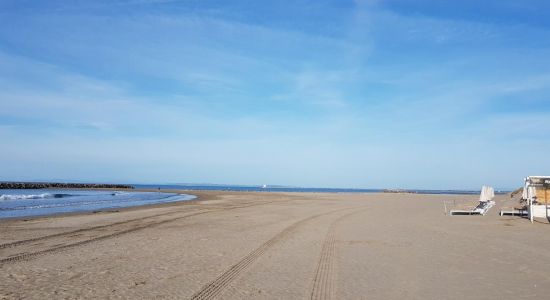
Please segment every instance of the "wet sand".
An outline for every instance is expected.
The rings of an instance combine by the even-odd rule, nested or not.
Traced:
[[[497,196],[497,205],[485,216],[445,216],[443,203],[473,204],[478,197],[457,195],[289,193],[198,192],[199,201],[185,202],[94,213],[0,221],[0,299],[101,298],[234,299],[502,299],[547,298],[550,293],[550,225],[542,222],[533,224],[518,217],[498,217],[500,206],[509,203],[508,196]]]

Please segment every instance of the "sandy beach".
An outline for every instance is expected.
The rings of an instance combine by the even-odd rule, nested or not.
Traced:
[[[91,213],[0,221],[0,299],[72,299],[77,298],[152,299],[434,299],[542,299],[550,296],[550,241],[550,224],[539,222],[532,223],[518,217],[498,217],[498,211],[510,198],[506,195],[496,196],[497,205],[485,216],[445,216],[443,202],[474,203],[479,196],[396,194],[275,193],[195,192],[199,199],[194,201]]]

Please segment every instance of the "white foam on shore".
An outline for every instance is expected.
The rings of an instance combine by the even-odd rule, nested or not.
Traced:
[[[10,194],[0,195],[0,201],[13,200],[37,199],[51,198],[55,198],[56,194],[47,193],[44,193],[40,194]]]
[[[38,215],[45,215],[58,213],[99,210],[109,208],[118,208],[170,202],[190,200],[197,197],[191,195],[172,193],[149,192],[107,191],[81,190],[63,190],[0,190],[0,219],[5,218]]]

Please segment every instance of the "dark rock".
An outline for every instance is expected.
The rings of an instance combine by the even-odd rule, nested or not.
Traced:
[[[79,183],[60,183],[38,182],[0,182],[0,189],[32,189],[55,188],[93,188],[116,189],[133,189],[134,187],[130,185],[116,184],[101,184]]]

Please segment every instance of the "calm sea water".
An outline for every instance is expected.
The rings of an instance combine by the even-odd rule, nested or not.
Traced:
[[[325,192],[346,193],[379,193],[384,191],[384,189],[356,189],[334,188],[311,188],[293,187],[247,186],[219,185],[139,185],[132,185],[138,189],[157,189],[159,188],[165,190],[187,190],[191,191],[196,190],[227,191],[243,191],[266,192],[316,192],[321,193]],[[475,191],[461,190],[407,190],[405,191],[421,194],[444,194],[467,195],[479,194],[480,190]]]
[[[0,189],[0,218],[21,217],[43,215],[72,212],[89,211],[104,209],[110,209],[178,201],[195,199],[195,196],[189,195],[181,195],[174,193],[146,192],[106,191],[70,190],[44,189],[22,189],[18,190]]]

